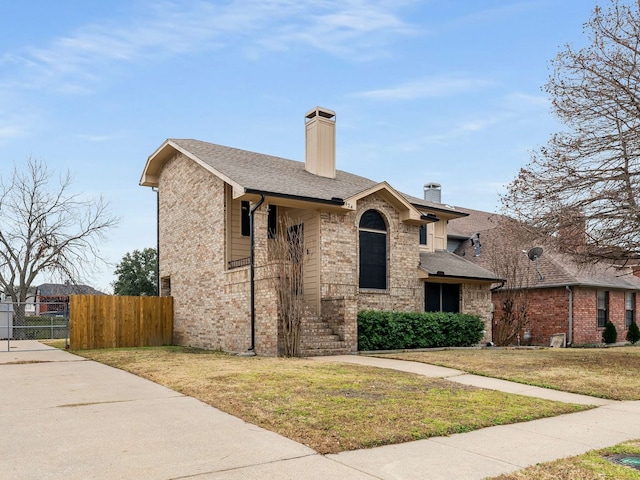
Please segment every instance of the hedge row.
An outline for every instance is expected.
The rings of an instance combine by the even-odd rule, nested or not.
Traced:
[[[415,313],[409,312],[395,312],[369,310],[358,312],[358,347],[360,351],[448,347],[462,347],[475,345],[482,339],[485,327],[484,323],[478,316],[458,313],[430,312]]]

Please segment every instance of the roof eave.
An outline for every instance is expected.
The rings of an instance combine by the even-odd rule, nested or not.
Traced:
[[[179,145],[170,139],[167,139],[153,154],[149,156],[142,174],[139,185],[143,186],[158,187],[160,173],[165,163],[173,157],[177,153],[181,153],[195,162],[202,167],[233,187],[234,191],[244,192],[246,188],[202,160],[197,156]]]

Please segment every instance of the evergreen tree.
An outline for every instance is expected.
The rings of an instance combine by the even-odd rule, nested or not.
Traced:
[[[637,324],[634,320],[629,327],[627,331],[626,338],[626,340],[633,344],[637,343],[640,339],[640,330]]]
[[[602,337],[603,342],[607,344],[611,344],[616,343],[617,339],[617,331],[615,325],[610,322],[606,322],[605,328],[603,332]]]
[[[121,262],[118,264],[114,273],[118,279],[112,283],[115,295],[146,296],[153,296],[157,294],[157,256],[155,248],[145,248],[143,251],[135,250],[131,253],[126,253]]]

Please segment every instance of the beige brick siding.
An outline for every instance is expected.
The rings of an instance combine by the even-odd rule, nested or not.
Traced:
[[[249,267],[227,271],[225,256],[225,190],[223,181],[210,174],[190,160],[178,155],[164,166],[160,176],[159,189],[160,213],[160,276],[171,278],[171,291],[174,298],[174,341],[179,344],[237,352],[247,351],[251,340],[249,290]],[[263,269],[257,268],[256,276],[256,352],[265,355],[277,355],[277,342],[274,299]],[[256,229],[265,234],[256,236],[256,263],[263,266],[266,259],[266,212],[264,207],[255,214]]]
[[[401,223],[399,216],[399,212],[393,208],[383,199],[379,195],[373,194],[360,200],[353,224],[355,230],[353,237],[357,242],[359,221],[362,214],[371,208],[383,214],[387,223],[388,271],[387,283],[388,287],[386,292],[378,291],[360,290],[358,301],[358,310],[373,309],[407,311],[418,311],[423,309],[424,290],[422,284],[417,277],[417,271],[419,259],[419,227]],[[358,245],[353,245],[354,250],[358,252]],[[358,278],[356,274],[355,281],[357,286]]]
[[[461,286],[461,305],[460,309],[461,313],[477,315],[485,322],[485,333],[481,343],[492,342],[492,307],[490,285],[484,284],[463,283]]]

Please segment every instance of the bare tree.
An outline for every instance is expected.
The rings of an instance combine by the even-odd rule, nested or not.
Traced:
[[[527,327],[529,322],[528,313],[528,288],[530,284],[530,261],[526,254],[532,241],[528,231],[520,223],[504,217],[496,216],[497,227],[483,233],[484,244],[490,244],[490,248],[485,248],[486,264],[504,283],[495,292],[494,299],[497,305],[493,322],[493,342],[499,346],[505,346],[513,344],[517,339],[520,332]]]
[[[0,176],[0,286],[14,303],[26,302],[28,289],[39,274],[57,275],[66,281],[77,282],[100,257],[97,246],[108,230],[117,224],[117,219],[109,214],[107,203],[101,199],[85,199],[82,195],[70,193],[71,181],[70,174],[59,176],[53,174],[41,160],[29,159],[21,170],[15,166],[10,178]]]
[[[270,269],[277,300],[278,317],[282,334],[284,350],[284,355],[288,357],[298,356],[299,352],[301,326],[306,310],[304,298],[304,270],[306,261],[303,224],[283,218],[275,238],[270,243]]]
[[[507,214],[526,221],[536,233],[556,243],[562,251],[576,253],[588,261],[607,259],[623,260],[640,257],[640,1],[611,0],[608,9],[596,7],[584,30],[590,43],[579,50],[567,44],[552,63],[553,71],[544,89],[551,97],[555,113],[567,128],[551,137],[547,145],[534,152],[530,162],[510,185],[502,200]]]

